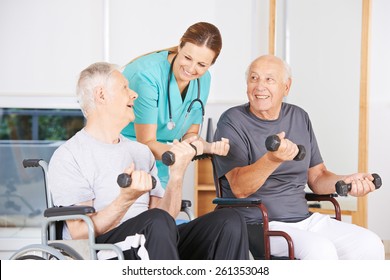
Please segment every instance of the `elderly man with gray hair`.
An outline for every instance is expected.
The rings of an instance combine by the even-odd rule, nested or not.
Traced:
[[[181,207],[183,180],[186,169],[194,156],[195,151],[190,144],[199,141],[196,136],[181,142],[175,140],[171,150],[175,155],[175,163],[170,166],[170,178],[165,191],[158,180],[154,156],[146,145],[125,138],[119,133],[127,124],[135,119],[133,108],[137,93],[129,89],[128,81],[115,65],[103,62],[93,64],[81,72],[77,87],[77,94],[81,108],[86,119],[86,126],[57,149],[50,160],[49,171],[53,201],[56,206],[83,205],[93,206],[97,212],[90,215],[95,228],[97,243],[113,243],[121,248],[126,259],[248,259],[248,247],[247,234],[244,219],[236,210],[216,211],[176,227],[175,220]],[[87,236],[87,225],[81,220],[67,221],[63,233],[65,239],[81,239]],[[120,188],[117,183],[118,175],[124,173],[131,177],[130,187]],[[101,250],[97,257],[105,259],[114,257]],[[154,187],[152,175],[155,181]]]
[[[292,81],[290,67],[281,59],[271,55],[265,55],[254,60],[250,65],[247,72],[247,95],[249,102],[229,109],[223,113],[218,123],[215,135],[216,139],[224,137],[229,139],[230,149],[226,157],[215,157],[217,175],[221,180],[223,197],[231,197],[244,198],[248,197],[261,199],[268,210],[270,230],[287,232],[293,240],[295,255],[298,259],[384,259],[384,247],[379,237],[365,228],[332,219],[327,215],[316,213],[310,214],[305,196],[306,183],[315,194],[328,194],[336,192],[335,185],[340,179],[351,186],[350,195],[363,196],[375,190],[372,174],[366,173],[358,173],[347,175],[336,175],[327,169],[321,156],[309,115],[300,107],[282,101],[289,93]],[[271,254],[275,256],[287,256],[287,245],[284,239],[279,237],[271,237]],[[256,227],[262,221],[261,212],[254,208],[240,208],[241,213],[245,216],[247,223]],[[279,141],[279,148],[268,150],[265,143],[270,135]],[[256,251],[254,243],[250,242],[251,252]],[[301,151],[306,150],[305,157]]]

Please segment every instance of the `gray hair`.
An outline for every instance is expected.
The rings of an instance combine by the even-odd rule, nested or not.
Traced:
[[[292,73],[290,65],[284,60],[278,57],[270,55],[265,55],[257,58],[248,66],[246,71],[245,73],[245,77],[247,81],[250,69],[254,62],[255,62],[260,59],[269,58],[273,58],[280,61],[283,65],[283,71],[284,69],[283,78],[283,82],[285,83],[292,77]]]
[[[98,62],[91,65],[85,69],[81,72],[78,81],[76,91],[76,95],[81,109],[85,117],[87,117],[88,113],[91,109],[94,109],[96,105],[94,99],[94,91],[96,87],[101,86],[106,86],[112,72],[116,70],[120,71],[120,69],[117,65],[105,62]]]
[[[283,64],[284,72],[284,81],[285,83],[289,80],[288,79],[292,78],[292,71],[290,65],[284,60],[282,60]]]

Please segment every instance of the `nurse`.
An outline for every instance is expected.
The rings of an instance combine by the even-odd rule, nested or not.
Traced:
[[[145,144],[150,148],[157,160],[158,175],[164,188],[169,177],[169,168],[161,162],[162,154],[172,148],[169,144],[175,139],[184,140],[192,136],[201,134],[205,106],[209,95],[211,76],[208,70],[215,62],[220,53],[222,46],[222,39],[218,28],[212,24],[205,22],[198,22],[188,28],[182,37],[178,46],[163,50],[150,53],[137,58],[126,65],[123,74],[129,81],[129,87],[137,93],[139,98],[135,100],[134,109],[136,117],[135,121],[123,129],[122,134],[127,137]],[[223,138],[219,141],[210,143],[199,137],[199,141],[193,142],[197,149],[197,155],[204,153],[222,155],[227,155],[229,148],[229,140]]]

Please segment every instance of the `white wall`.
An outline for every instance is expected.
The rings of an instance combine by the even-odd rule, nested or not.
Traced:
[[[262,12],[259,3],[264,2],[252,0],[248,1],[224,0],[199,0],[195,2],[190,0],[175,0],[163,1],[149,0],[139,1],[115,0],[110,2],[110,60],[121,65],[125,65],[132,59],[147,52],[177,45],[182,35],[189,26],[198,21],[207,21],[216,25],[220,30],[223,40],[223,46],[222,51],[215,65],[211,66],[212,78],[211,93],[208,101],[214,102],[224,101],[228,95],[230,100],[241,101],[246,97],[239,94],[244,90],[245,84],[236,82],[238,76],[243,82],[243,74],[249,62],[257,55],[261,45],[260,37],[253,35],[262,33],[265,25],[260,23],[263,18],[257,15]],[[262,46],[267,46],[263,42]]]
[[[390,195],[390,190],[389,186],[390,178],[390,147],[389,143],[390,131],[390,87],[389,83],[390,69],[390,43],[389,32],[390,20],[389,16],[390,8],[390,1],[384,0],[374,0],[372,3],[372,21],[370,79],[370,108],[369,137],[369,170],[376,172],[382,177],[383,185],[381,189],[369,195],[368,200],[368,227],[380,235],[385,240],[390,240],[390,221],[389,217],[390,211],[390,205],[389,201]]]
[[[224,46],[216,64],[211,69],[213,75],[212,90],[207,108],[206,117],[213,117],[215,126],[220,114],[227,108],[246,101],[244,73],[249,62],[259,54],[267,53],[268,35],[268,1],[212,0],[191,1],[187,0],[145,0],[141,1],[109,0],[0,0],[0,107],[18,106],[25,107],[76,107],[73,96],[76,77],[80,70],[95,61],[108,60],[113,63],[122,64],[143,53],[177,44],[182,34],[191,23],[203,20],[215,23],[221,30]],[[374,0],[373,4],[372,61],[371,89],[370,170],[377,172],[384,178],[384,188],[369,196],[369,227],[377,232],[381,238],[390,240],[390,224],[380,218],[390,212],[385,199],[390,196],[385,184],[389,176],[387,160],[389,153],[385,142],[389,132],[386,128],[390,106],[385,74],[389,73],[390,62],[387,52],[389,46],[388,35],[384,32],[390,24],[387,15],[390,9],[386,0]],[[347,118],[351,126],[356,128],[358,121],[356,112],[343,116],[343,108],[351,106],[348,99],[341,95],[347,90],[344,85],[338,82],[325,88],[330,92],[320,95],[321,99],[314,98],[297,100],[311,113],[317,111],[328,118],[338,114],[343,118]],[[340,125],[334,120],[325,123],[321,118],[313,116],[320,143],[326,160],[339,169],[340,154],[346,153],[346,149],[355,151],[354,141],[338,145],[334,125]],[[343,22],[355,22],[356,18],[337,13],[350,5],[354,9],[359,9],[361,1],[343,1],[331,1],[334,5],[341,4],[340,9],[316,9],[318,16],[307,20],[301,27],[303,31],[310,31],[311,21],[328,20],[335,32]],[[331,94],[333,89],[337,89],[340,102],[336,104],[338,109],[323,107],[322,102],[335,97]],[[299,97],[307,81],[294,81],[291,96]],[[326,80],[328,70],[322,68],[328,61],[309,61]],[[185,196],[191,199],[193,175],[189,169],[186,179],[188,188]],[[340,45],[347,56],[352,56],[361,47]],[[353,164],[340,167],[345,172],[356,168],[357,149],[351,156]],[[357,75],[358,71],[341,71],[345,64],[336,65],[338,71],[347,78]],[[298,74],[305,65],[299,58],[291,61]],[[310,6],[288,1],[297,10],[305,13]],[[345,36],[356,36],[357,29],[346,26]],[[45,104],[49,99],[50,105]]]
[[[140,55],[150,51],[177,45],[188,26],[199,21],[208,21],[218,26],[223,37],[223,48],[216,64],[211,69],[213,81],[209,101],[226,100],[226,96],[233,92],[243,92],[244,84],[235,82],[237,75],[241,78],[248,64],[266,44],[257,34],[265,33],[267,29],[263,22],[264,17],[258,17],[263,13],[267,14],[267,10],[261,8],[259,3],[266,3],[266,0],[257,1],[253,0],[247,1],[227,0],[223,1],[217,0],[200,0],[195,3],[190,0],[169,0],[165,1],[153,0],[134,1],[122,0],[0,0],[0,35],[2,39],[0,55],[0,96],[13,94],[56,95],[73,95],[76,74],[82,69],[94,62],[105,60],[121,65]],[[245,97],[238,94],[229,98],[235,101],[242,101]]]
[[[102,1],[86,0],[68,0],[64,1],[40,0],[0,0],[0,38],[1,42],[0,51],[0,93],[18,93],[37,94],[51,93],[62,94],[60,93],[70,94],[74,91],[77,73],[93,61],[102,60]]]

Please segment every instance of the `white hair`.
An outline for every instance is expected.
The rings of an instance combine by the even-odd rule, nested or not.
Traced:
[[[85,69],[81,72],[78,81],[76,91],[77,98],[81,109],[85,117],[87,117],[89,111],[95,108],[94,94],[93,94],[96,87],[101,86],[106,87],[107,83],[112,72],[116,70],[120,71],[120,69],[117,65],[105,62],[98,62],[91,65]]]
[[[284,73],[283,74],[283,82],[285,83],[292,77],[292,73],[290,65],[287,62],[280,58],[275,56],[269,55],[265,55],[257,58],[248,66],[246,71],[245,73],[245,77],[247,81],[250,69],[254,62],[260,59],[268,57],[269,58],[273,57],[281,62],[282,62],[283,66]]]

